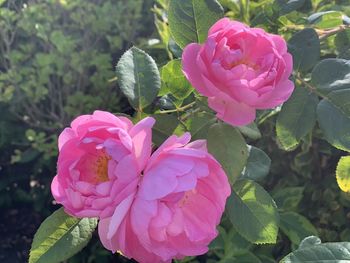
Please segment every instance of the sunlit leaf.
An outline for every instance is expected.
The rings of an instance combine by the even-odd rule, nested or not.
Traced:
[[[311,235],[317,235],[317,231],[316,229],[307,218],[295,212],[285,212],[280,214],[280,227],[281,229],[285,234],[293,243],[297,245],[298,244],[306,237],[310,236]]]
[[[159,72],[156,64],[152,57],[151,57],[143,51],[135,47],[133,47],[124,53],[117,64],[116,71],[120,88],[124,95],[128,98],[130,103],[136,110],[140,111],[144,108],[152,103],[156,97],[160,88],[161,84]]]
[[[317,105],[319,101],[317,96],[310,92],[304,87],[296,87],[296,88],[291,97],[287,102],[283,104],[282,108],[278,116],[276,124],[276,131],[278,140],[284,150],[293,150],[299,143],[302,137],[311,131],[314,126],[316,122],[316,111]]]
[[[206,40],[209,28],[218,20],[223,17],[223,7],[215,0],[170,0],[168,12],[169,24],[171,33],[177,44],[182,48],[191,43],[201,43]]]
[[[97,219],[91,218],[85,218],[83,219],[71,217],[64,212],[63,208],[56,211],[43,222],[35,234],[30,252],[29,263],[56,263],[64,261],[78,252],[87,245],[97,225]]]
[[[289,254],[280,261],[280,263],[302,263],[306,262],[311,263],[329,263],[350,262],[350,242],[338,242],[336,243],[324,243],[312,245],[303,246]]]
[[[228,200],[226,207],[226,210],[233,225],[238,233],[251,242],[258,244],[267,243],[275,243],[277,238],[278,231],[279,217],[275,203],[269,194],[259,185],[253,181],[243,179],[237,181],[232,188],[232,193]]]
[[[343,156],[339,161],[336,170],[336,176],[337,182],[341,190],[345,192],[350,192],[350,156]]]
[[[219,123],[220,124],[215,124],[210,127],[207,138],[208,144],[208,149],[211,154],[218,160],[223,167],[227,174],[232,184],[240,174],[244,167],[246,163],[248,156],[248,149],[243,137],[238,131],[238,130],[227,124]]]

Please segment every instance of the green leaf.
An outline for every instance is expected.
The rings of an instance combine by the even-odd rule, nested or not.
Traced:
[[[233,228],[232,227],[229,231],[225,240],[226,250],[226,254],[243,254],[253,247],[253,244],[244,238]]]
[[[336,11],[324,11],[326,12],[321,12],[315,13],[308,17],[308,23],[316,25],[316,27],[324,29],[329,28],[331,28],[339,26],[343,24],[343,16],[342,12]]]
[[[249,241],[256,244],[269,243],[275,243],[277,238],[279,218],[276,205],[270,195],[259,185],[253,181],[244,179],[236,181],[232,188],[232,193],[228,200],[226,207],[226,210],[233,225],[237,232]]]
[[[341,58],[350,59],[350,29],[346,29],[338,33],[337,34],[334,41],[335,41],[336,48],[339,54],[338,57]]]
[[[297,70],[306,71],[310,69],[318,62],[320,55],[320,44],[318,36],[315,30],[310,28],[306,28],[296,33],[289,39],[288,44],[288,48],[290,53],[292,54],[293,58],[294,69]]]
[[[209,249],[212,250],[224,250],[225,244],[225,239],[227,234],[225,229],[223,227],[219,226],[218,225],[218,230],[219,234],[216,237],[209,245]]]
[[[310,132],[314,126],[316,122],[316,111],[317,105],[319,101],[317,96],[302,87],[297,87],[294,91],[290,99],[285,103],[283,105],[279,114],[277,118],[276,127],[277,138],[280,143],[281,147],[285,150],[292,150],[296,148],[302,138]]]
[[[160,92],[160,95],[164,95],[169,93],[173,95],[176,99],[182,100],[188,97],[192,93],[193,89],[192,87],[185,77],[182,71],[181,59],[176,59],[178,60],[173,60],[169,62],[164,66],[163,66],[161,71],[162,85]]]
[[[350,156],[345,156],[341,157],[337,165],[336,172],[336,177],[338,185],[342,191],[346,192],[350,192]]]
[[[174,110],[179,107],[183,104],[183,100],[179,100],[175,98],[175,97],[170,94],[169,94],[162,96],[157,102],[157,104],[161,110]]]
[[[240,3],[235,1],[236,0],[219,0],[220,4],[226,9],[228,9],[235,12],[239,13],[240,11]]]
[[[322,94],[327,95],[329,92],[342,89],[346,89],[350,88],[350,80],[349,76],[350,72],[350,61],[343,59],[335,59],[325,59],[316,65],[312,72],[312,82],[316,87]]]
[[[304,248],[316,245],[321,244],[321,239],[319,237],[315,236],[309,236],[305,238],[300,242],[298,249],[303,248]]]
[[[245,263],[261,263],[261,260],[257,257],[251,252],[248,251],[243,254],[240,254],[236,255],[232,258],[225,261],[223,262],[230,263],[234,262]]]
[[[268,255],[260,254],[262,255],[258,255],[258,256],[263,263],[276,263],[276,262],[273,256],[272,255],[270,256],[266,256]]]
[[[132,47],[122,55],[117,65],[116,70],[119,85],[122,92],[128,99],[130,103],[136,110],[140,111],[153,102],[157,95],[161,84],[159,72],[155,61],[147,54],[143,51],[135,47]]]
[[[227,233],[224,228],[220,226],[218,227],[219,233],[215,240],[211,243],[209,247],[212,251],[212,249],[218,250],[216,252],[220,258],[224,257],[229,259],[230,258],[234,255],[241,255],[246,253],[250,250],[253,245],[253,244],[241,236],[235,229],[231,227]]]
[[[243,172],[242,178],[251,179],[255,181],[258,181],[263,179],[269,172],[271,161],[271,160],[265,152],[258,148],[253,146],[248,147],[249,151],[249,155],[246,166]]]
[[[216,120],[215,116],[209,113],[203,112],[198,112],[200,113],[196,113],[190,118],[186,121],[186,125],[188,129],[188,130],[191,134],[192,140],[202,139],[206,139],[207,137],[210,126],[214,124]]]
[[[303,197],[303,195],[304,187],[288,187],[284,188],[279,188],[273,195],[273,197],[278,207],[279,208],[287,210],[287,211],[297,207]]]
[[[342,150],[350,151],[350,89],[346,89],[333,91],[327,95],[327,97],[320,102],[317,108],[317,119],[327,141],[335,147]]]
[[[276,0],[276,2],[279,8],[279,11],[280,15],[284,15],[296,10],[300,8],[304,5],[305,1],[306,0]]]
[[[306,237],[310,236],[311,235],[317,235],[317,231],[307,218],[297,213],[293,212],[285,212],[280,214],[280,227],[281,229],[284,233],[292,242],[293,243],[297,245],[298,244]]]
[[[178,118],[177,118],[176,114],[155,114],[157,115],[152,115],[156,120],[156,122],[152,129],[152,139],[154,143],[158,146],[159,146],[170,136],[171,136],[179,124]]]
[[[219,123],[211,126],[209,130],[207,139],[208,147],[209,152],[220,162],[223,168],[227,174],[231,183],[233,183],[240,174],[244,167],[248,158],[248,149],[243,137],[238,130],[227,124]]]
[[[350,262],[350,242],[338,242],[336,243],[324,243],[300,248],[293,252],[289,254],[280,261],[280,263],[306,263],[304,262],[313,263],[329,263]]]
[[[348,132],[350,128],[350,106],[349,102],[350,96],[350,61],[342,59],[325,59],[315,67],[312,73],[312,81],[320,93],[325,97],[319,104],[317,108],[317,118],[321,128],[328,142],[332,144],[333,146],[343,150],[350,151],[350,136]]]
[[[97,219],[93,218],[86,218],[82,219],[71,217],[64,212],[63,208],[61,208],[56,211],[43,222],[35,234],[30,252],[29,263],[56,263],[64,261],[78,252],[87,245],[97,225]]]
[[[237,127],[240,132],[245,136],[249,138],[254,140],[259,139],[261,138],[261,134],[260,131],[257,126],[254,122],[250,124],[249,125]]]
[[[179,58],[183,57],[182,56],[182,53],[183,51],[181,47],[177,44],[173,38],[170,38],[168,47],[171,52],[174,56],[174,57]]]
[[[209,28],[218,20],[223,17],[223,7],[215,0],[170,0],[168,12],[169,25],[172,36],[178,45],[183,48],[190,43],[203,43],[206,39]]]

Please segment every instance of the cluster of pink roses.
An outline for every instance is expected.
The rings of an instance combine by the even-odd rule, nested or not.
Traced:
[[[206,253],[209,242],[217,235],[216,227],[224,210],[226,199],[230,194],[230,187],[226,176],[220,165],[207,151],[205,141],[200,140],[189,143],[191,134],[187,133],[180,137],[171,136],[152,154],[151,129],[155,121],[149,117],[134,125],[127,118],[115,116],[107,112],[96,111],[91,115],[83,115],[73,121],[70,128],[66,128],[59,137],[59,147],[58,172],[52,183],[52,193],[57,202],[63,204],[67,213],[77,217],[99,217],[99,236],[104,246],[114,252],[118,250],[128,257],[143,262],[170,262],[172,258],[182,258],[188,255],[196,255]]]
[[[180,259],[186,256],[198,255],[207,252],[209,243],[217,236],[216,227],[219,223],[225,207],[226,199],[232,193],[227,177],[220,164],[207,152],[205,140],[198,140],[190,143],[191,134],[187,133],[180,137],[171,136],[156,150],[152,152],[152,127],[156,121],[150,116],[134,125],[129,119],[101,111],[96,111],[91,115],[82,115],[75,119],[59,136],[59,155],[56,175],[52,183],[51,190],[56,201],[63,205],[68,214],[78,217],[99,217],[98,231],[101,241],[106,248],[114,252],[119,251],[127,257],[135,259],[140,262],[170,262],[174,258]],[[292,70],[292,59],[287,50],[285,41],[279,36],[269,34],[260,29],[250,28],[243,24],[225,19],[221,19],[210,29],[207,41],[203,45],[191,44],[186,47],[183,54],[183,70],[186,76],[199,93],[208,97],[209,106],[217,112],[217,117],[233,125],[246,125],[255,119],[255,109],[267,109],[283,103],[290,95],[293,89],[293,84],[288,78]]]

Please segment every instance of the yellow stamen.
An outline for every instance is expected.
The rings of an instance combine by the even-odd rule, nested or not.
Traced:
[[[109,180],[108,175],[108,163],[111,158],[111,157],[106,154],[102,154],[104,155],[99,156],[95,164],[96,170],[95,169],[97,182],[105,182]]]
[[[239,65],[243,64],[255,70],[258,70],[259,68],[259,66],[253,63],[251,63],[246,59],[243,59],[230,63],[230,69],[231,69]]]

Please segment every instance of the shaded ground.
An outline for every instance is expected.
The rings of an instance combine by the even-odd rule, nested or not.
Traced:
[[[41,215],[37,213],[30,207],[18,207],[14,208],[4,209],[0,212],[0,263],[21,263],[28,262],[28,257],[33,235],[43,219]]]

